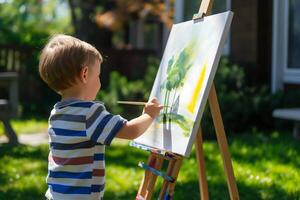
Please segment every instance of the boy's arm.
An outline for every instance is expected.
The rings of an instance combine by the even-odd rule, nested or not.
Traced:
[[[148,114],[144,114],[132,120],[131,120],[124,124],[124,125],[117,134],[116,137],[119,138],[125,139],[129,139],[131,140],[136,138],[143,134],[151,124],[152,123],[154,119],[149,115]]]
[[[125,124],[124,125],[117,134],[116,137],[124,139],[134,139],[138,137],[144,133],[151,124],[155,118],[157,116],[158,116],[160,111],[163,107],[163,106],[159,104],[156,98],[153,98],[146,104],[144,110],[144,114],[136,118],[129,121]]]

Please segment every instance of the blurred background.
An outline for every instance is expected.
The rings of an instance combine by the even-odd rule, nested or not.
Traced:
[[[190,20],[200,7],[200,0],[21,0],[0,0],[0,121],[0,172],[0,199],[42,199],[46,188],[45,179],[47,172],[47,119],[53,105],[59,100],[59,96],[42,82],[38,74],[38,64],[40,52],[47,41],[53,34],[62,33],[72,35],[92,44],[100,51],[104,58],[101,77],[102,87],[97,99],[105,103],[109,111],[131,119],[141,113],[141,107],[118,105],[117,100],[145,101],[148,99],[172,24]],[[212,14],[231,10],[235,12],[229,36],[225,46],[215,79],[216,89],[229,144],[241,199],[300,199],[300,155],[299,141],[300,113],[300,13],[300,0],[247,0],[214,0]],[[116,140],[115,145],[109,148],[107,157],[108,165],[107,199],[134,199],[143,171],[137,168],[137,162],[146,158],[148,154],[127,146],[127,142]],[[209,109],[206,109],[201,123],[205,139],[204,148],[206,158],[211,199],[229,199],[224,176],[222,166]],[[181,199],[187,195],[191,199],[199,199],[195,156],[192,154],[183,166],[176,189],[175,199]],[[127,159],[125,163],[117,162],[123,157]],[[131,176],[131,185],[126,179]]]

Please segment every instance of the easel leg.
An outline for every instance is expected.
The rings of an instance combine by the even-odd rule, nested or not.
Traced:
[[[169,185],[169,182],[165,180],[163,182],[162,188],[160,192],[159,198],[158,198],[159,200],[163,200],[167,189]],[[172,170],[174,166],[176,160],[170,160],[168,166],[167,171],[167,175],[171,176]]]
[[[169,183],[167,191],[165,195],[164,200],[171,200],[173,196],[176,182],[178,174],[182,164],[182,159],[176,159],[173,169],[171,173],[171,177],[175,178],[174,179],[174,182],[170,183]]]
[[[201,200],[208,200],[209,198],[207,181],[205,171],[205,165],[203,149],[203,144],[201,127],[199,127],[199,129],[196,135],[196,141],[195,145],[196,151],[196,156],[198,168],[199,182],[199,189],[201,197]]]
[[[154,188],[157,178],[157,176],[156,175],[151,173],[149,183],[147,187],[146,200],[150,200],[152,196]],[[161,157],[157,157],[156,160],[154,168],[158,170],[160,170],[162,167],[164,159]]]
[[[232,200],[238,200],[239,198],[237,187],[235,180],[233,169],[231,161],[230,154],[228,148],[228,143],[225,134],[224,126],[223,123],[217,98],[216,92],[214,84],[213,84],[210,91],[208,99],[209,101],[210,108],[212,115],[214,124],[216,131],[217,138],[222,158],[225,171],[226,179],[227,177],[227,182],[231,199]]]
[[[137,200],[139,196],[144,197],[145,197],[148,184],[148,182],[151,176],[151,172],[150,172],[146,170],[145,169],[145,174],[144,176],[138,192],[137,198]],[[148,159],[147,164],[150,166],[154,166],[155,160],[156,160],[156,156],[155,155],[151,153]]]
[[[147,170],[145,170],[145,174],[142,182],[137,195],[136,198],[136,200],[150,200],[152,195],[157,177],[156,175]],[[151,153],[148,159],[148,164],[149,166],[158,170],[160,170],[163,164],[164,158],[156,155],[153,153]]]

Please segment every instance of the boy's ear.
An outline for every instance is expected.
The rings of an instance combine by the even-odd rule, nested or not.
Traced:
[[[85,66],[81,69],[80,73],[80,77],[79,77],[81,82],[83,83],[87,83],[88,72],[88,68],[89,67]]]

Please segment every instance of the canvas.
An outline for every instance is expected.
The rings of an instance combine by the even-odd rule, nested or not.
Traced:
[[[151,93],[150,97],[155,96],[164,107],[160,114],[144,134],[135,140],[136,143],[179,154],[185,156],[189,156],[200,122],[213,80],[229,29],[233,15],[231,11],[205,17],[197,22],[193,20],[173,25],[169,37],[164,53]]]

